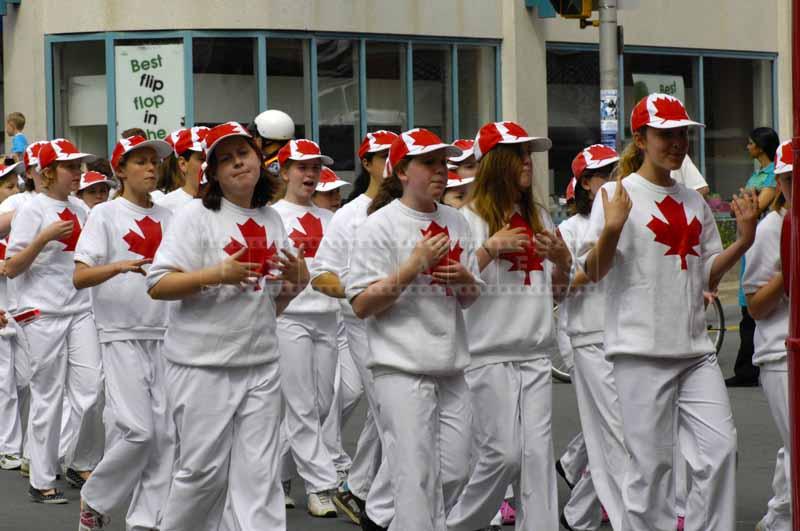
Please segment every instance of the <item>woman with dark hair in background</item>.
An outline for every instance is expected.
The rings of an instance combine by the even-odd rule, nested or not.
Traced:
[[[776,190],[776,181],[774,171],[774,161],[775,153],[780,143],[778,135],[771,127],[760,127],[753,130],[748,138],[747,149],[751,158],[758,161],[759,167],[748,179],[745,188],[755,190],[758,200],[759,215],[763,215],[767,212],[775,196]],[[756,324],[748,312],[746,299],[742,287],[741,279],[745,268],[745,260],[743,257],[740,272],[739,303],[742,315],[739,327],[740,344],[734,368],[734,376],[726,379],[726,387],[753,387],[758,386],[759,378],[759,368],[752,363],[754,351],[754,336]]]

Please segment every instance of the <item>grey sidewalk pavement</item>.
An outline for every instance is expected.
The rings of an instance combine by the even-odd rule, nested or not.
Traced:
[[[776,453],[781,443],[765,399],[759,388],[732,389],[730,393],[735,420],[738,431],[739,453],[737,480],[737,531],[751,531],[766,510],[766,504],[771,494],[771,483]],[[61,506],[45,506],[32,503],[27,498],[27,481],[16,472],[1,472],[0,477],[0,531],[75,531],[78,521],[78,491],[62,485],[71,503]],[[557,456],[579,428],[575,395],[571,385],[554,384],[553,432]],[[293,495],[298,502],[298,509],[288,511],[288,529],[294,531],[337,530],[353,531],[358,528],[342,519],[315,519],[306,514],[300,494],[302,482],[294,481]],[[719,362],[726,377],[730,375],[738,346],[738,337],[735,331],[730,331],[726,338]],[[352,421],[346,426],[345,443],[348,450],[353,448],[364,412],[363,400]],[[124,531],[124,508],[112,514],[111,531]],[[725,311],[730,326],[738,323],[738,307],[726,304]],[[569,493],[559,478],[559,501],[563,506]]]

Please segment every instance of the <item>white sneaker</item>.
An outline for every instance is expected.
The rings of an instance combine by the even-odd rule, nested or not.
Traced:
[[[308,494],[308,510],[309,514],[315,517],[330,518],[336,518],[338,515],[336,508],[328,491],[323,491],[321,492]]]
[[[0,469],[5,470],[15,470],[20,468],[22,464],[22,459],[17,456],[9,454],[3,454],[0,458]]]
[[[285,508],[289,509],[293,509],[296,507],[296,503],[290,495],[291,487],[291,480],[282,481],[282,485],[285,497]]]

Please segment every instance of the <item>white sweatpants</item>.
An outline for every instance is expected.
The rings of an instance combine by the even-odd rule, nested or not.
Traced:
[[[247,367],[197,367],[174,364],[165,359],[165,380],[169,409],[177,430],[179,453],[160,529],[164,531],[214,531],[231,528],[246,530],[284,531],[286,527],[284,497],[280,482],[280,432],[282,401],[280,386],[280,370],[277,362]],[[231,513],[222,516],[227,498]]]
[[[692,491],[687,502],[685,529],[689,531],[713,530],[728,531],[735,529],[735,475],[736,435],[728,394],[714,353],[699,357],[662,359],[640,356],[618,355],[613,358],[614,371],[622,412],[624,439],[630,455],[624,481],[623,496],[627,517],[625,530],[650,531],[654,529],[674,529],[676,520],[673,467],[675,439],[674,422],[677,414],[681,450],[690,468]]]
[[[60,473],[58,461],[63,395],[69,393],[71,406],[79,427],[67,455],[67,465],[78,470],[92,470],[102,457],[103,439],[97,437],[98,426],[102,426],[101,399],[103,388],[102,369],[96,327],[91,313],[86,312],[73,316],[43,317],[28,324],[24,328],[31,350],[31,378],[30,435],[29,448],[31,459],[30,484],[35,488],[43,490],[55,487],[55,476]]]
[[[469,387],[473,418],[472,429],[475,459],[468,484],[448,516],[447,522],[449,531],[472,531],[486,526],[501,505],[509,483],[513,484],[516,495],[516,530],[558,530],[558,505],[551,425],[552,401],[551,362],[547,357],[523,362],[496,363],[468,371],[465,375]]]
[[[23,436],[24,430],[21,415],[21,408],[27,389],[17,376],[17,356],[28,356],[18,347],[17,338],[13,335],[2,335],[0,339],[0,454],[7,454],[20,457],[22,453]],[[9,323],[9,326],[16,326]]]
[[[128,530],[146,530],[158,527],[168,493],[175,456],[175,440],[174,425],[168,415],[163,376],[164,368],[161,353],[162,342],[154,340],[104,342],[100,345],[103,358],[106,394],[104,417],[106,432],[105,454],[80,492],[87,505],[106,515],[133,496],[127,513],[126,522]]]
[[[398,372],[375,375],[375,386],[380,406],[380,422],[384,430],[385,453],[391,473],[394,496],[395,514],[389,527],[390,531],[445,531],[447,510],[453,506],[468,477],[471,417],[468,390],[462,373],[449,376],[425,376]],[[498,502],[491,514],[477,527],[485,527],[501,503]]]
[[[277,318],[277,332],[281,357],[281,383],[286,407],[284,420],[286,443],[282,451],[283,470],[292,468],[287,463],[293,460],[300,477],[304,480],[306,492],[313,493],[335,489],[338,481],[333,459],[323,438],[322,425],[331,408],[334,392],[334,380],[338,358],[336,339],[337,313],[284,316]]]
[[[766,363],[761,365],[759,379],[780,435],[783,446],[778,452],[775,472],[773,480],[773,497],[769,500],[767,514],[762,521],[766,524],[766,531],[790,531],[792,527],[790,482],[791,474],[790,460],[791,456],[790,451],[791,447],[788,396],[788,367],[785,359],[781,361]]]
[[[347,336],[343,319],[339,318],[337,322],[337,343],[338,361],[336,365],[334,385],[334,393],[331,408],[322,426],[323,438],[327,445],[337,471],[348,471],[352,465],[352,460],[343,448],[342,441],[342,427],[349,419],[363,394],[363,386],[359,372],[351,356]]]
[[[574,486],[582,477],[584,472],[588,467],[588,456],[582,430],[574,436],[567,445],[559,460],[565,473],[568,482]]]
[[[575,367],[573,375],[581,424],[587,452],[590,472],[589,476],[599,499],[608,514],[613,529],[623,529],[624,507],[622,497],[622,486],[624,482],[624,472],[628,458],[624,443],[621,410],[613,372],[613,363],[606,358],[602,345],[577,346],[573,351]],[[572,524],[569,511],[565,509],[568,523]],[[573,496],[581,493],[573,491]]]

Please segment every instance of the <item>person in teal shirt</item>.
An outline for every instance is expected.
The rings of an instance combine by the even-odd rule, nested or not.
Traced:
[[[749,178],[745,185],[745,189],[752,189],[757,192],[760,213],[766,213],[775,196],[777,186],[774,171],[774,161],[775,153],[780,144],[780,140],[777,134],[773,129],[766,127],[759,127],[752,131],[748,140],[747,147],[750,157],[758,163],[759,167]],[[754,347],[753,341],[755,329],[755,322],[748,312],[746,300],[742,287],[742,277],[745,266],[744,256],[741,261],[739,289],[739,301],[742,317],[739,328],[740,344],[734,368],[734,376],[726,379],[726,386],[731,387],[747,387],[758,386],[759,370],[752,362]]]

